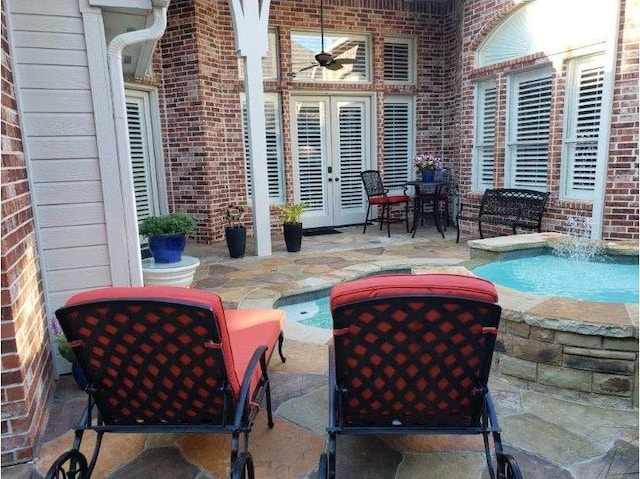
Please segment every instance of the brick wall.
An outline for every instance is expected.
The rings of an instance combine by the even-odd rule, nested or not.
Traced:
[[[20,123],[17,111],[8,43],[4,7],[2,13],[2,104],[1,127],[2,149],[1,249],[2,267],[1,271],[2,313],[0,322],[1,338],[2,465],[9,465],[30,460],[33,456],[36,442],[46,420],[46,408],[53,390],[53,374],[44,307],[41,277],[39,269],[27,172],[21,138]]]
[[[224,230],[224,213],[228,204],[246,204],[246,195],[240,95],[245,87],[238,75],[234,36],[229,8],[225,2],[211,2],[199,0],[172,1],[170,5],[167,32],[161,42],[163,65],[163,83],[166,104],[165,153],[169,174],[170,203],[174,209],[189,210],[196,215],[200,225],[196,240],[209,243],[222,240]],[[417,120],[421,126],[417,134],[417,151],[440,151],[442,143],[442,95],[446,85],[442,57],[444,24],[442,20],[442,5],[418,11],[408,11],[406,2],[372,2],[359,1],[333,2],[325,6],[324,19],[327,28],[370,34],[373,53],[373,80],[371,85],[322,85],[322,92],[372,91],[376,93],[377,137],[382,138],[382,114],[384,94],[409,93],[417,95]],[[286,198],[292,198],[294,193],[289,104],[291,91],[317,90],[317,84],[292,81],[290,36],[292,29],[320,29],[318,5],[291,0],[273,0],[271,4],[269,24],[277,29],[279,45],[280,80],[265,82],[265,91],[280,93],[282,103],[283,133],[285,168]],[[382,46],[385,35],[415,35],[418,39],[417,49],[418,71],[423,72],[415,86],[385,86],[382,76]],[[383,157],[383,141],[376,143],[378,159]],[[278,228],[277,213],[272,210],[272,223],[274,230]],[[245,220],[251,235],[251,213],[250,208]]]
[[[638,3],[622,0],[617,60],[617,71],[614,88],[614,113],[612,117],[605,206],[602,237],[606,239],[639,239],[638,152],[639,132],[638,109],[638,51],[639,31],[637,9],[631,8]],[[462,24],[460,58],[456,60],[454,51],[450,62],[460,62],[462,73],[456,81],[461,81],[460,93],[456,109],[460,116],[450,115],[454,120],[446,126],[455,145],[456,168],[461,193],[466,200],[479,199],[471,192],[471,164],[473,140],[474,80],[485,77],[495,77],[497,81],[498,101],[496,145],[504,145],[505,138],[506,82],[508,73],[545,64],[549,61],[542,55],[535,55],[479,69],[474,69],[475,53],[490,32],[513,11],[515,2],[508,0],[472,0],[458,3],[458,9],[462,9]],[[559,200],[564,92],[566,63],[558,70],[554,70],[551,120],[550,155],[548,183],[551,196],[543,224],[543,230],[564,231],[566,218],[570,215],[591,215],[591,202]],[[501,187],[504,181],[504,148],[500,146],[496,148],[494,184]],[[466,232],[473,230],[473,225],[465,224]]]
[[[384,95],[394,93],[412,93],[417,97],[417,152],[442,151],[463,196],[469,196],[471,184],[471,164],[473,140],[474,80],[495,75],[498,87],[498,115],[497,144],[504,144],[507,73],[548,63],[544,55],[536,55],[484,69],[474,69],[475,52],[492,29],[511,13],[516,3],[511,0],[476,0],[430,5],[395,1],[335,0],[325,4],[325,25],[329,29],[371,34],[373,77],[371,85],[322,85],[321,92],[370,91],[376,94],[377,158],[383,157],[382,118]],[[196,240],[204,242],[221,241],[224,228],[223,217],[227,204],[245,204],[246,197],[240,99],[243,83],[238,77],[231,17],[227,3],[201,0],[175,0],[170,7],[167,33],[161,42],[166,106],[165,153],[169,170],[169,189],[172,208],[194,212],[200,224]],[[614,104],[618,112],[612,119],[612,131],[603,237],[613,239],[638,238],[638,86],[638,26],[623,0],[618,55],[619,71],[616,80]],[[289,104],[292,91],[317,90],[317,84],[292,82],[290,33],[292,29],[319,29],[320,23],[317,5],[289,0],[272,0],[269,24],[277,29],[281,79],[265,82],[265,90],[280,93],[282,102],[286,197],[292,199],[294,189],[290,129]],[[554,83],[549,187],[552,194],[543,228],[562,232],[567,215],[591,213],[591,202],[559,201],[565,66],[554,72]],[[382,80],[382,44],[384,35],[416,35],[418,80],[415,86],[388,86]],[[504,183],[504,148],[496,148],[495,185]],[[272,210],[272,226],[277,228],[277,214]],[[251,211],[246,217],[251,235]]]

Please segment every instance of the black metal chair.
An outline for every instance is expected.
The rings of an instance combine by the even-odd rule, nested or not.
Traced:
[[[394,195],[388,195],[389,188],[385,187],[379,171],[377,170],[367,170],[360,173],[367,197],[367,210],[364,223],[363,234],[365,234],[369,218],[370,211],[372,206],[381,207],[382,211],[378,212],[378,220],[380,223],[380,231],[384,223],[386,223],[388,236],[390,237],[390,223],[405,221],[407,233],[409,230],[409,204],[411,199],[406,193],[406,185],[402,194]],[[400,204],[404,204],[405,208],[405,219],[391,219],[390,206]]]
[[[214,433],[231,435],[231,479],[255,478],[253,460],[248,450],[249,434],[262,401],[266,400],[268,426],[273,427],[267,364],[277,342],[281,359],[283,311],[277,310],[224,310],[220,296],[202,291],[173,287],[100,288],[73,296],[56,315],[85,377],[88,404],[75,431],[73,446],[56,460],[46,475],[47,479],[62,478],[89,479],[97,460],[104,432],[139,433]],[[92,456],[88,462],[80,448],[85,429],[97,432]]]
[[[503,452],[500,427],[487,382],[501,314],[497,293],[493,284],[481,278],[450,274],[397,274],[374,276],[341,284],[333,288],[330,295],[330,304],[333,320],[333,341],[329,353],[329,415],[327,448],[320,458],[318,473],[319,479],[336,479],[337,435],[477,434],[483,436],[489,475],[492,479],[521,479],[521,473],[513,457]],[[490,446],[490,435],[493,439],[493,455]]]

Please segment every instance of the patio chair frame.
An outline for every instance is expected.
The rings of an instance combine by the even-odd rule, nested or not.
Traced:
[[[406,186],[403,187],[403,194],[388,195],[389,188],[385,187],[381,176],[379,170],[365,170],[360,173],[367,198],[367,209],[364,223],[363,234],[365,234],[367,226],[370,220],[369,217],[372,206],[376,206],[381,207],[382,211],[378,211],[378,215],[377,219],[373,218],[371,221],[379,221],[381,231],[384,223],[387,225],[387,233],[390,238],[390,226],[392,222],[405,222],[407,234],[409,231],[409,205],[411,201],[411,197],[406,194],[407,190]],[[391,218],[391,214],[390,209],[391,205],[398,205],[404,203],[404,218]]]
[[[269,428],[273,427],[270,385],[267,373],[267,346],[257,346],[251,357],[235,397],[227,372],[220,331],[213,308],[203,304],[177,300],[141,297],[77,303],[58,309],[56,315],[86,379],[87,405],[77,426],[72,448],[57,459],[46,474],[47,479],[61,478],[88,479],[94,470],[104,433],[199,433],[231,435],[230,474],[232,479],[253,479],[255,475],[253,460],[248,450],[249,434],[262,401],[266,401],[267,423]],[[93,430],[98,434],[89,462],[80,451],[84,430]],[[135,379],[121,371],[129,368],[120,362],[124,356],[137,364],[131,372],[141,375]],[[142,347],[128,352],[123,344],[131,342],[142,337]],[[159,319],[146,321],[142,329],[133,323],[156,314]],[[281,331],[278,340],[278,352],[283,363],[282,346],[283,335]],[[138,399],[120,401],[117,396],[125,393]],[[160,351],[147,351],[151,343],[160,344]],[[118,337],[122,341],[110,341]]]
[[[355,301],[337,306],[332,312],[334,320],[334,344],[329,347],[329,406],[328,441],[326,449],[321,455],[318,468],[318,479],[336,479],[336,448],[338,435],[433,434],[482,435],[489,475],[493,479],[521,479],[521,472],[513,457],[504,453],[496,410],[487,384],[501,310],[498,304],[466,298],[440,295],[420,295],[376,296],[372,294],[370,299]],[[450,394],[457,395],[452,376],[442,375],[453,382],[452,388],[440,391],[429,384],[423,390],[424,395],[416,394],[415,405],[395,395],[389,400],[389,394],[385,394],[393,389],[395,379],[405,373],[395,373],[385,381],[381,371],[394,369],[387,356],[397,354],[398,349],[378,350],[372,363],[367,360],[368,350],[397,340],[402,343],[406,328],[398,329],[385,324],[382,333],[378,326],[382,322],[393,323],[390,317],[416,318],[409,329],[421,338],[434,337],[444,330],[452,347],[441,353],[436,348],[428,350],[434,363],[420,365],[426,370],[435,367],[446,370],[448,358],[453,353],[459,360],[455,367],[462,370],[466,367],[455,344],[464,334],[463,328],[456,328],[460,316],[476,315],[469,323],[479,336],[471,339],[481,346],[478,351],[469,353],[475,363],[482,361],[475,370],[471,367],[459,376],[467,379],[467,373],[476,375],[474,385],[467,384],[466,390],[471,392],[471,404],[458,415],[443,406],[439,411],[437,402],[446,403]],[[489,435],[493,440],[495,461],[492,456]],[[367,370],[370,376],[361,375],[361,369]],[[402,409],[394,408],[399,401],[402,405]],[[466,337],[460,344],[469,344]],[[426,322],[422,318],[435,318]],[[415,339],[417,345],[423,339]],[[408,360],[406,365],[415,364]],[[413,356],[405,351],[405,356]],[[352,366],[346,366],[347,360]]]

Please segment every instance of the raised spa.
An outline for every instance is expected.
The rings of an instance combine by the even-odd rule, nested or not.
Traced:
[[[639,273],[637,257],[607,258],[597,261],[581,261],[548,253],[540,255],[501,259],[472,269],[474,274],[506,287],[543,296],[554,296],[599,302],[622,303],[638,303]]]

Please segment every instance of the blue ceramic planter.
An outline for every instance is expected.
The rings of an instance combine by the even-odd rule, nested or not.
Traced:
[[[170,263],[179,262],[182,258],[182,254],[185,248],[186,242],[185,234],[168,234],[166,235],[153,236],[149,237],[149,248],[154,258],[157,263]]]
[[[433,182],[435,177],[435,170],[426,170],[422,172],[422,182],[427,183]]]

